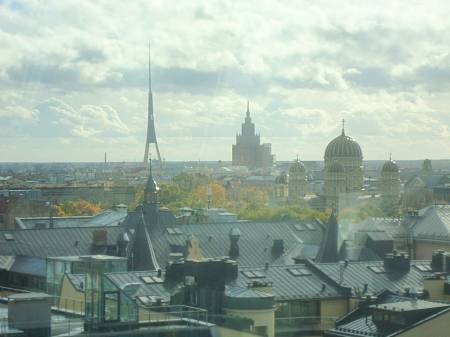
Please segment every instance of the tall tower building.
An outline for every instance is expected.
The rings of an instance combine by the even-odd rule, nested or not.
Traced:
[[[260,135],[255,133],[255,125],[251,120],[249,108],[249,103],[247,100],[247,108],[245,120],[241,127],[241,134],[237,134],[236,139],[236,143],[232,147],[232,165],[237,166],[246,166],[249,168],[268,168],[272,166],[273,162],[273,157],[271,153],[271,144],[260,144]]]
[[[400,197],[400,182],[399,167],[390,157],[388,161],[385,162],[382,168],[381,175],[381,205],[383,209],[387,215],[394,215],[398,210],[399,203]]]
[[[154,144],[156,149],[157,156],[160,163],[162,163],[159,148],[157,141],[154,121],[153,104],[153,99],[151,83],[151,66],[150,47],[149,43],[149,48],[148,71],[148,81],[149,79],[148,86],[149,89],[148,94],[148,119],[147,134],[145,150],[144,159],[143,161],[144,165],[147,165],[149,161],[149,150],[150,144]]]

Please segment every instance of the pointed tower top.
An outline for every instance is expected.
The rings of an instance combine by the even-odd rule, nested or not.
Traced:
[[[327,222],[327,226],[322,243],[320,247],[316,258],[316,262],[326,263],[339,261],[339,256],[338,237],[339,233],[338,224],[336,217],[336,212],[334,207]]]
[[[392,154],[390,151],[389,156],[389,161],[392,161]]]
[[[150,91],[151,91],[151,55],[150,42],[149,40],[149,45],[148,49],[149,47],[148,53],[149,51],[148,60],[148,70],[149,74],[148,78],[149,82],[148,86]]]
[[[345,119],[342,119],[342,135],[345,135]]]
[[[249,104],[249,100],[247,100],[247,106],[246,117],[249,118],[250,118]]]

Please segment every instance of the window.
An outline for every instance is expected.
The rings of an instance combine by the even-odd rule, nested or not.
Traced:
[[[263,278],[266,276],[260,271],[243,271],[242,274],[246,277],[252,279],[259,278]]]
[[[183,234],[183,232],[180,228],[176,227],[168,227],[167,230],[168,234],[173,235]]]
[[[294,226],[297,231],[303,231],[307,229],[303,226],[305,225],[299,224],[295,224]]]
[[[308,276],[313,274],[308,270],[305,268],[290,268],[288,269],[287,269],[290,274],[294,276]]]
[[[384,273],[386,272],[383,266],[368,266],[369,269],[375,273],[380,274],[380,273]]]
[[[414,267],[418,270],[422,272],[431,272],[432,270],[431,266],[429,265],[414,265]]]
[[[316,230],[316,227],[313,225],[309,223],[307,225],[306,223],[306,227],[309,229],[307,230]]]
[[[10,241],[14,241],[14,237],[13,234],[9,233],[5,233],[3,234],[5,239],[5,240]]]
[[[145,284],[152,284],[159,283],[163,283],[163,279],[159,277],[153,276],[142,276],[141,279]]]

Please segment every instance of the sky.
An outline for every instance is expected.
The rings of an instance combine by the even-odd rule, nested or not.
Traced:
[[[110,161],[141,161],[144,153],[147,119],[148,67],[148,44],[151,40],[152,76],[156,130],[162,156],[167,160],[231,160],[231,146],[244,118],[248,98],[252,117],[263,142],[272,143],[272,150],[278,160],[293,160],[298,154],[302,160],[322,160],[327,143],[340,134],[341,120],[346,119],[346,133],[356,139],[362,148],[364,159],[388,159],[390,151],[394,159],[450,158],[450,1],[267,1],[263,0],[247,1],[122,1],[114,0],[16,1],[0,0],[0,162],[23,161],[103,161],[105,151]]]

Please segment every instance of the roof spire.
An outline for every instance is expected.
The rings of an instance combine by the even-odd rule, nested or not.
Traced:
[[[345,119],[342,119],[342,135],[345,135]]]
[[[392,161],[392,154],[390,151],[389,156],[389,161]]]
[[[249,100],[247,100],[247,106],[246,117],[249,118],[250,118],[249,104]]]
[[[299,153],[297,153],[296,161],[299,162]]]

